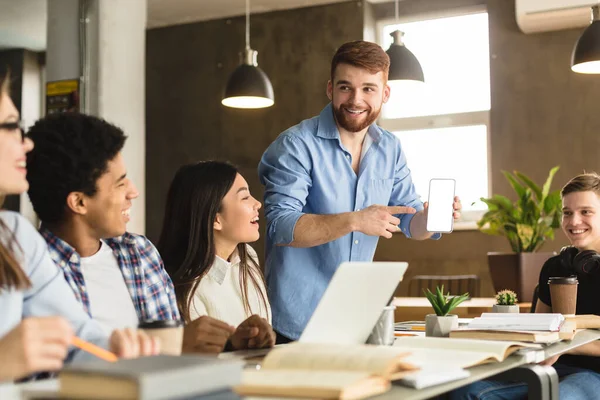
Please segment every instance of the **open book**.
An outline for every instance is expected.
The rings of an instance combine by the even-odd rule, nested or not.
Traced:
[[[468,368],[473,366],[491,362],[499,362],[505,360],[509,355],[522,348],[542,349],[540,345],[523,343],[482,340],[471,340],[448,338],[418,337],[400,337],[395,340],[394,348],[411,353],[403,360],[419,367],[425,367],[432,364],[442,367]]]
[[[417,367],[405,361],[409,351],[392,347],[361,345],[339,345],[304,343],[294,343],[271,350],[265,358],[259,371],[245,370],[242,376],[242,383],[233,390],[242,395],[258,395],[302,397],[332,399],[358,399],[385,392],[390,388],[390,380],[400,379],[408,373],[417,369]]]

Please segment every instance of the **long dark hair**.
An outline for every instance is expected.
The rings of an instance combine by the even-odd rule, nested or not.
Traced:
[[[0,237],[4,238],[4,244],[0,241],[0,289],[11,289],[9,288],[24,289],[30,287],[30,282],[26,274],[17,260],[16,253],[20,248],[15,239],[15,234],[8,228],[4,222],[0,218]],[[0,71],[0,96],[9,92],[9,88],[10,76],[9,71]],[[0,209],[5,198],[0,193]]]
[[[238,173],[235,167],[225,162],[208,161],[182,166],[175,175],[168,192],[163,225],[157,247],[175,287],[177,301],[180,312],[186,323],[191,322],[190,310],[194,294],[201,280],[208,272],[215,260],[216,254],[213,229],[217,214],[221,209],[223,199],[231,188]],[[267,300],[261,288],[261,282],[264,286],[264,277],[255,259],[249,255],[245,242],[236,246],[240,259],[240,286],[245,310],[248,314],[253,312],[248,300],[248,285],[250,281],[259,294],[264,308],[268,313]]]

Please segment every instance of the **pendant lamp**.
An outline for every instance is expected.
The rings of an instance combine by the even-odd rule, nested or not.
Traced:
[[[592,21],[590,26],[588,26],[578,40],[572,52],[571,65],[572,71],[585,74],[600,74],[600,5],[596,5],[592,7]]]
[[[386,52],[390,58],[390,65],[388,79],[390,81],[405,81],[424,82],[424,75],[420,63],[411,51],[404,45],[403,40],[404,32],[397,30],[389,34],[393,37],[393,42],[389,49]],[[395,15],[396,23],[398,23],[398,0],[395,0]]]
[[[258,67],[257,60],[257,51],[250,48],[250,24],[249,20],[250,10],[249,0],[246,0],[246,44],[242,64],[237,67],[230,76],[226,86],[223,98],[221,102],[224,106],[235,108],[243,108],[250,109],[270,107],[274,104],[274,94],[272,85],[267,75]]]

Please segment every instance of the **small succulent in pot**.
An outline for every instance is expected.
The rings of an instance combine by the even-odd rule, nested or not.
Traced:
[[[517,304],[518,299],[516,293],[511,290],[506,289],[498,292],[496,296],[496,304],[492,306],[492,311],[498,313],[519,313],[519,307]]]
[[[469,299],[469,293],[458,296],[451,296],[448,294],[444,294],[444,285],[436,288],[435,294],[428,289],[424,290],[425,295],[433,307],[435,314],[426,315],[425,321],[426,329],[426,336],[441,337],[448,337],[451,331],[458,328],[458,315],[450,315],[449,313],[462,302]]]
[[[424,289],[424,293],[427,298],[431,304],[437,316],[445,316],[449,314],[454,308],[464,301],[469,299],[469,292],[459,296],[452,296],[451,297],[449,293],[444,296],[444,284],[440,287],[436,287],[436,294],[432,293],[429,289]]]
[[[499,305],[516,305],[518,301],[517,296],[515,292],[511,290],[506,289],[498,292],[496,296],[496,304]]]

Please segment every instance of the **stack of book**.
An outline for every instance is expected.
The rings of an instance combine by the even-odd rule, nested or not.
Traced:
[[[568,332],[563,331],[564,335],[561,335],[561,329],[565,323],[565,319],[562,314],[542,314],[544,313],[524,314],[484,313],[481,317],[475,318],[465,327],[455,330],[450,333],[450,338],[462,338],[492,340],[500,340],[539,343],[551,343],[571,338],[575,331],[572,326],[568,328]],[[570,333],[571,337],[565,334]]]

